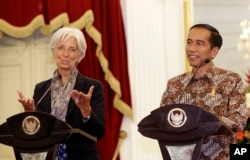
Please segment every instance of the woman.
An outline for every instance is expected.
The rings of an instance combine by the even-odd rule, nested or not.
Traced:
[[[84,58],[87,46],[83,33],[79,30],[75,28],[64,27],[54,33],[51,39],[51,48],[55,62],[57,67],[52,78],[36,84],[34,92],[33,98],[26,98],[21,91],[18,91],[19,97],[18,101],[23,105],[25,111],[40,111],[50,113],[59,119],[65,121],[74,128],[78,128],[98,138],[102,138],[105,132],[104,113],[104,97],[103,86],[101,82],[91,78],[84,76],[80,73],[78,71],[76,67],[79,62]],[[93,141],[79,134],[72,134],[65,143],[59,145],[56,157],[58,160],[62,158],[72,160],[98,160],[99,156],[95,141]]]

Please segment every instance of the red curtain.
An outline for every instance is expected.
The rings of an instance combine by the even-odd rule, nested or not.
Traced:
[[[45,33],[49,34],[60,27],[67,25],[75,26],[81,29],[84,33],[87,40],[88,47],[86,56],[77,68],[85,75],[101,80],[103,82],[105,91],[105,106],[106,128],[106,135],[98,143],[100,154],[102,160],[111,160],[118,141],[120,130],[121,122],[124,115],[121,108],[118,110],[113,98],[117,97],[122,102],[128,106],[132,105],[131,104],[127,57],[126,45],[122,18],[120,4],[120,0],[38,0],[9,0],[5,1],[0,1],[0,32],[16,38],[22,38],[29,35],[35,30],[39,28]],[[94,18],[93,23],[89,22],[90,17]]]

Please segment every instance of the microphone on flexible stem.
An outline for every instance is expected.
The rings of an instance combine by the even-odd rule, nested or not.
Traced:
[[[194,79],[195,75],[201,66],[210,62],[210,59],[206,58],[205,60],[201,61],[201,62],[195,69],[192,76],[185,87],[184,88],[181,93],[179,97],[179,101],[180,101],[183,95],[183,94],[187,87],[193,79]]]
[[[45,92],[42,96],[38,101],[36,104],[36,108],[38,106],[47,94],[51,89],[52,85],[51,84],[50,87],[45,91]],[[53,79],[51,83],[52,84],[52,82],[56,82],[54,81],[61,79],[61,75],[58,75],[57,77]]]
[[[192,79],[190,79],[188,84],[189,84],[191,80],[195,77],[195,75],[201,66],[205,64],[210,62],[210,59],[206,58],[208,59],[206,59],[202,61],[201,62],[195,69],[191,78]]]

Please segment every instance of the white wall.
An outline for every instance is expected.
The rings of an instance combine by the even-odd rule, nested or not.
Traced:
[[[34,86],[36,82],[40,81],[52,76],[55,68],[55,65],[53,61],[52,55],[49,48],[49,43],[50,37],[41,36],[39,32],[35,32],[34,34],[29,37],[21,39],[11,38],[4,35],[0,40],[0,99],[1,104],[0,107],[0,124],[4,123],[8,117],[12,116],[23,111],[22,107],[18,100],[17,90],[21,90],[28,97],[32,97],[33,93]],[[0,144],[0,159],[7,160],[11,160],[15,159],[12,148],[6,145]]]
[[[193,16],[193,23],[207,23],[211,24],[217,28],[220,32],[223,37],[223,44],[221,49],[214,61],[216,65],[217,65],[223,68],[229,69],[238,73],[242,76],[243,79],[246,79],[245,73],[246,73],[248,68],[250,68],[250,59],[246,59],[243,54],[239,52],[238,47],[238,43],[239,37],[241,33],[241,29],[240,22],[245,19],[250,20],[249,0],[194,0],[193,5],[194,3]]]
[[[120,154],[122,160],[143,160],[162,159],[161,154],[157,140],[147,138],[142,136],[137,130],[137,124],[147,115],[153,110],[159,107],[161,96],[165,88],[169,78],[184,71],[183,45],[182,20],[181,12],[182,10],[182,0],[123,0],[122,5],[128,51],[129,72],[132,98],[132,105],[134,116],[134,121],[131,121],[125,117],[124,117],[122,129],[126,131],[128,135],[124,142],[123,142]]]

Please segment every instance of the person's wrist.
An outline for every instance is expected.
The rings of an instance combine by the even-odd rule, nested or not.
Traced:
[[[86,110],[86,109],[81,110],[82,115],[84,119],[89,119],[91,114],[91,106],[90,108]]]

